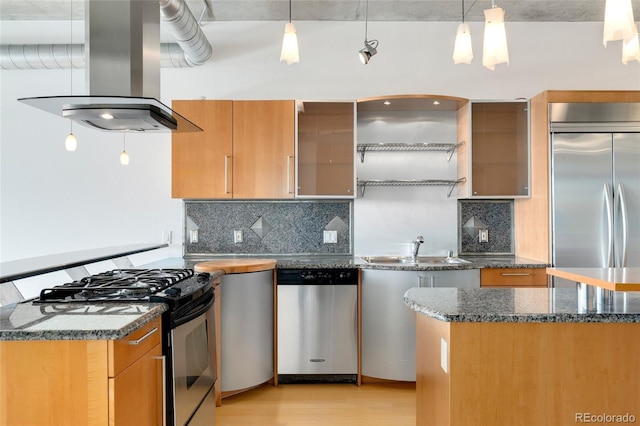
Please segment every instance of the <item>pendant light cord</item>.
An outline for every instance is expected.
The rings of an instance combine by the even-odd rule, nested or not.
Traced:
[[[73,0],[70,0],[70,52],[69,56],[70,64],[70,95],[73,95],[73,60],[72,62],[73,56]],[[70,133],[74,132],[73,131],[73,120],[70,120]]]
[[[367,41],[368,29],[368,0],[366,0],[365,11],[365,45]]]
[[[292,0],[289,0],[289,23],[293,22],[292,21]]]
[[[462,0],[462,23],[466,22],[464,20],[465,15],[464,0]]]

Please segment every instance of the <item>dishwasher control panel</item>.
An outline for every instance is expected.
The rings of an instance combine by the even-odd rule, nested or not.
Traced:
[[[279,269],[277,272],[277,285],[357,285],[358,281],[358,269]]]

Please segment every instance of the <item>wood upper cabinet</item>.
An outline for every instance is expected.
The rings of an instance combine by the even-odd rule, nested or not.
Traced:
[[[293,100],[281,101],[176,100],[172,102],[172,108],[201,127],[203,132],[175,133],[172,137],[172,198],[221,199],[227,198],[250,199],[269,199],[294,198],[294,143],[294,129],[295,121]]]
[[[355,164],[354,160],[355,146],[355,102],[337,102],[303,101],[297,113],[297,186],[296,196],[303,197],[355,197]]]
[[[161,425],[163,420],[163,382],[160,317],[118,341],[97,340],[82,340],[0,341],[0,399],[2,403],[0,414],[0,424],[44,426],[57,425]],[[135,346],[130,341],[140,341]]]
[[[295,104],[294,100],[270,101],[233,101],[233,198],[248,199],[277,199],[294,197],[295,151]]]
[[[232,198],[233,148],[233,102],[225,100],[174,100],[171,108],[195,123],[202,128],[202,132],[173,133],[172,138],[172,198]]]
[[[465,150],[460,150],[458,155],[469,155],[468,159],[459,160],[458,176],[468,179],[463,190],[459,191],[460,197],[494,198],[499,197],[526,197],[530,196],[529,187],[529,124],[528,101],[494,102],[479,102],[473,101],[469,103],[470,114],[459,114],[459,118],[464,117],[469,120],[469,126],[458,126],[468,131],[467,142],[470,146]]]

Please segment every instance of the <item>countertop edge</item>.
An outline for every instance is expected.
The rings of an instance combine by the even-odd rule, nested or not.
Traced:
[[[145,305],[150,307],[149,311],[141,314],[138,318],[117,329],[89,330],[44,330],[30,331],[26,330],[4,331],[0,330],[0,341],[33,341],[38,340],[42,341],[51,340],[117,340],[125,337],[164,313],[168,308],[165,304],[159,303],[150,303]]]
[[[513,323],[640,323],[640,313],[627,314],[623,313],[599,313],[595,312],[575,313],[553,313],[507,314],[494,313],[478,314],[466,314],[462,313],[450,314],[436,310],[417,302],[409,297],[404,296],[404,303],[415,312],[443,322]]]

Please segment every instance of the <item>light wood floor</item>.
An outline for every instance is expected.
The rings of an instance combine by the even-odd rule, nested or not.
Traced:
[[[400,383],[376,384],[357,386],[350,384],[282,384],[277,387],[265,385],[240,394],[224,398],[221,406],[216,409],[216,426],[359,426],[414,426],[416,420],[415,383]]]

